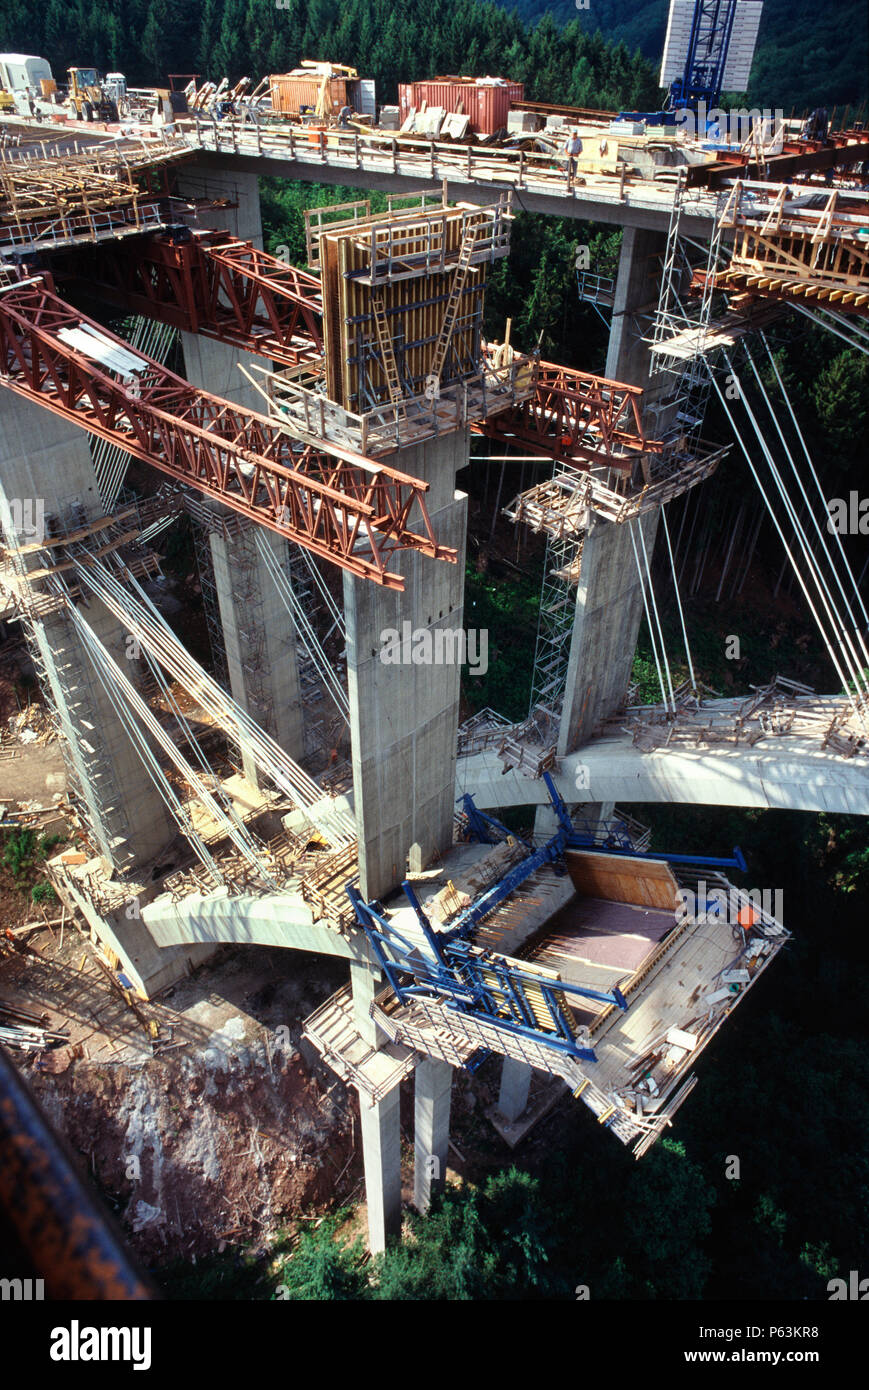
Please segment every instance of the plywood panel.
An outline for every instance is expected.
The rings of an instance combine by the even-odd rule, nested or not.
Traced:
[[[568,851],[566,855],[568,870],[577,891],[586,896],[675,912],[677,900],[678,885],[669,865],[664,861],[603,854],[587,851]]]
[[[331,399],[358,414],[390,400],[373,314],[371,278],[373,244],[376,248],[379,289],[396,360],[413,395],[423,393],[455,276],[455,265],[467,226],[478,228],[479,246],[463,290],[452,339],[460,368],[450,352],[440,377],[442,386],[478,371],[479,333],[485,284],[485,254],[494,230],[491,209],[459,208],[372,217],[332,232],[324,225],[319,241],[324,288],[324,339],[326,343],[327,393]],[[437,270],[443,257],[444,271]]]

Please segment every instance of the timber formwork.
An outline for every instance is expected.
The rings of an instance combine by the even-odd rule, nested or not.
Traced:
[[[865,195],[846,194],[836,189],[826,193],[785,186],[746,184],[738,180],[720,213],[720,225],[732,235],[733,247],[730,265],[715,278],[718,285],[754,296],[794,300],[835,308],[844,313],[869,316],[869,237],[866,232],[869,203]]]
[[[484,266],[508,254],[511,213],[506,199],[492,206],[480,208],[465,206],[417,209],[387,217],[353,217],[320,227],[315,240],[322,279],[327,396],[334,402],[357,415],[383,404],[397,405],[405,396],[436,395],[444,386],[479,375],[482,356],[482,308],[485,289]]]
[[[162,199],[165,190],[155,189],[154,171],[190,155],[182,142],[166,141],[146,146],[143,141],[118,148],[94,143],[85,153],[47,154],[43,146],[39,155],[0,149],[0,253],[25,248],[49,248],[133,235],[165,223],[167,214]]]

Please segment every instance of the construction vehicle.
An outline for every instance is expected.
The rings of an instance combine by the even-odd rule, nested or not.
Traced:
[[[68,82],[67,104],[80,120],[100,120],[112,122],[118,120],[118,104],[105,85],[101,82],[96,68],[72,67],[68,69]],[[111,74],[114,79],[123,75]]]
[[[125,75],[119,72],[109,72],[102,83],[103,94],[115,105],[119,117],[124,117],[130,115],[130,108]]]

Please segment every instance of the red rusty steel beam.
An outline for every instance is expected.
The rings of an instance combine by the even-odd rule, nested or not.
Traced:
[[[643,391],[639,388],[552,363],[539,362],[535,396],[473,427],[476,431],[501,442],[518,444],[553,460],[602,464],[628,472],[639,455],[660,452],[663,444],[646,438],[642,423]]]
[[[244,241],[219,231],[192,234],[187,240],[169,232],[82,248],[51,257],[54,275],[127,310],[166,322],[184,331],[201,334],[291,366],[322,356],[322,298],[319,280]]]
[[[53,1129],[32,1090],[0,1048],[0,1206],[37,1278],[43,1278],[48,1297],[55,1300],[143,1300],[156,1298],[156,1291],[138,1268],[117,1225],[95,1191],[81,1176],[69,1145]]]
[[[723,187],[736,176],[747,173],[749,177],[770,182],[786,182],[802,172],[820,171],[866,160],[869,156],[869,132],[853,130],[832,133],[825,142],[801,140],[783,142],[782,153],[765,156],[763,169],[759,166],[755,155],[738,151],[718,153],[713,163],[688,166],[686,173],[686,186]]]
[[[356,575],[396,590],[404,589],[404,578],[386,568],[394,552],[408,549],[456,563],[457,551],[437,543],[425,503],[426,483],[344,450],[339,458],[299,443],[264,417],[195,388],[157,362],[138,353],[147,366],[132,383],[122,381],[59,337],[61,330],[88,325],[129,352],[129,347],[55,295],[49,276],[17,285],[0,293],[0,383],[196,489]],[[410,530],[410,514],[417,507],[423,532]]]
[[[222,232],[208,232],[182,242],[165,233],[55,257],[51,263],[62,277],[71,276],[77,283],[126,308],[291,365],[322,357],[322,294],[320,282],[312,276]],[[639,454],[660,451],[660,444],[646,440],[641,421],[642,390],[552,363],[539,363],[535,397],[473,429],[505,443],[514,440],[544,457],[581,463],[602,463],[628,472]]]

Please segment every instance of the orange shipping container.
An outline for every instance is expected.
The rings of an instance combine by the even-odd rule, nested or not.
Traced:
[[[323,79],[316,76],[289,74],[270,76],[270,93],[273,112],[297,115],[303,105],[316,110]],[[356,85],[345,78],[334,77],[327,79],[327,91],[332,113],[337,114],[344,105],[354,105],[348,94],[348,90]]]
[[[437,78],[399,85],[399,105],[403,122],[412,106],[419,110],[424,101],[428,107],[439,107],[450,113],[468,114],[471,132],[482,134],[491,134],[506,127],[508,113],[513,103],[524,99],[524,84],[511,82],[488,82],[481,80],[462,80],[454,78]]]

